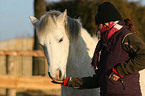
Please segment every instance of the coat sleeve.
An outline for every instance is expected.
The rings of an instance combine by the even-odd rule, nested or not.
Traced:
[[[130,58],[130,59],[126,61],[119,64],[116,68],[117,72],[121,75],[123,76],[137,72],[143,69],[145,69],[145,43],[135,34],[128,34],[130,35],[125,35],[124,40],[122,42],[122,48],[129,54]]]
[[[95,70],[95,73],[97,74],[95,74],[91,77],[92,76],[88,77],[84,77],[82,78],[83,82],[83,85],[79,88],[82,89],[86,89],[99,88],[99,79],[98,70]]]

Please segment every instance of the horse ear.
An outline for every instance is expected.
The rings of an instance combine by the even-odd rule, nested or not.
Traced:
[[[58,16],[57,19],[59,22],[63,22],[66,21],[67,17],[67,10],[65,8],[65,11]]]
[[[39,25],[39,20],[36,18],[32,16],[28,17],[31,19],[32,24],[36,27]]]

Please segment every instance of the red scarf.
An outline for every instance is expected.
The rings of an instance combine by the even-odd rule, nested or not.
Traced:
[[[101,36],[102,36],[105,31],[110,30],[107,36],[107,40],[108,39],[116,32],[120,30],[123,26],[118,24],[117,25],[118,21],[115,22],[104,28],[100,30]]]

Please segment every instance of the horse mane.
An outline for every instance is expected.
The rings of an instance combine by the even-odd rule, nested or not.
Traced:
[[[67,22],[65,24],[65,28],[68,33],[66,33],[70,35],[69,36],[70,40],[76,40],[76,39],[79,35],[81,30],[82,24],[81,24],[79,19],[73,19],[68,16],[67,17]],[[49,11],[44,15],[40,18],[39,29],[40,30],[41,30],[45,29],[46,25],[47,27],[49,23],[52,24],[52,22],[48,22],[50,16],[52,20],[55,25],[57,24],[56,17],[57,17],[62,13],[59,11],[55,10],[51,10]]]
[[[77,39],[79,35],[81,30],[81,26],[82,26],[80,22],[79,23],[79,19],[73,19],[69,17],[67,19],[68,23],[66,27],[69,32],[70,41],[71,40],[77,40]]]

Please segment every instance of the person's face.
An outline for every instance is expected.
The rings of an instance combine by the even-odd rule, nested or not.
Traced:
[[[96,30],[99,31],[102,29],[103,29],[103,24],[99,24],[99,26],[98,24]]]
[[[101,38],[100,30],[101,30],[106,27],[110,25],[110,23],[103,23],[105,24],[101,24],[97,25],[96,29],[98,37]]]
[[[99,24],[98,26],[97,24],[96,30],[98,37],[101,38],[100,30],[104,28],[103,26],[105,26],[103,24]]]
[[[97,26],[96,30],[99,31],[107,26],[105,25],[107,24],[101,24],[97,25]]]
[[[108,22],[106,23],[97,25],[97,26],[96,30],[99,31],[104,28],[110,25],[111,23],[112,25],[112,22]]]

